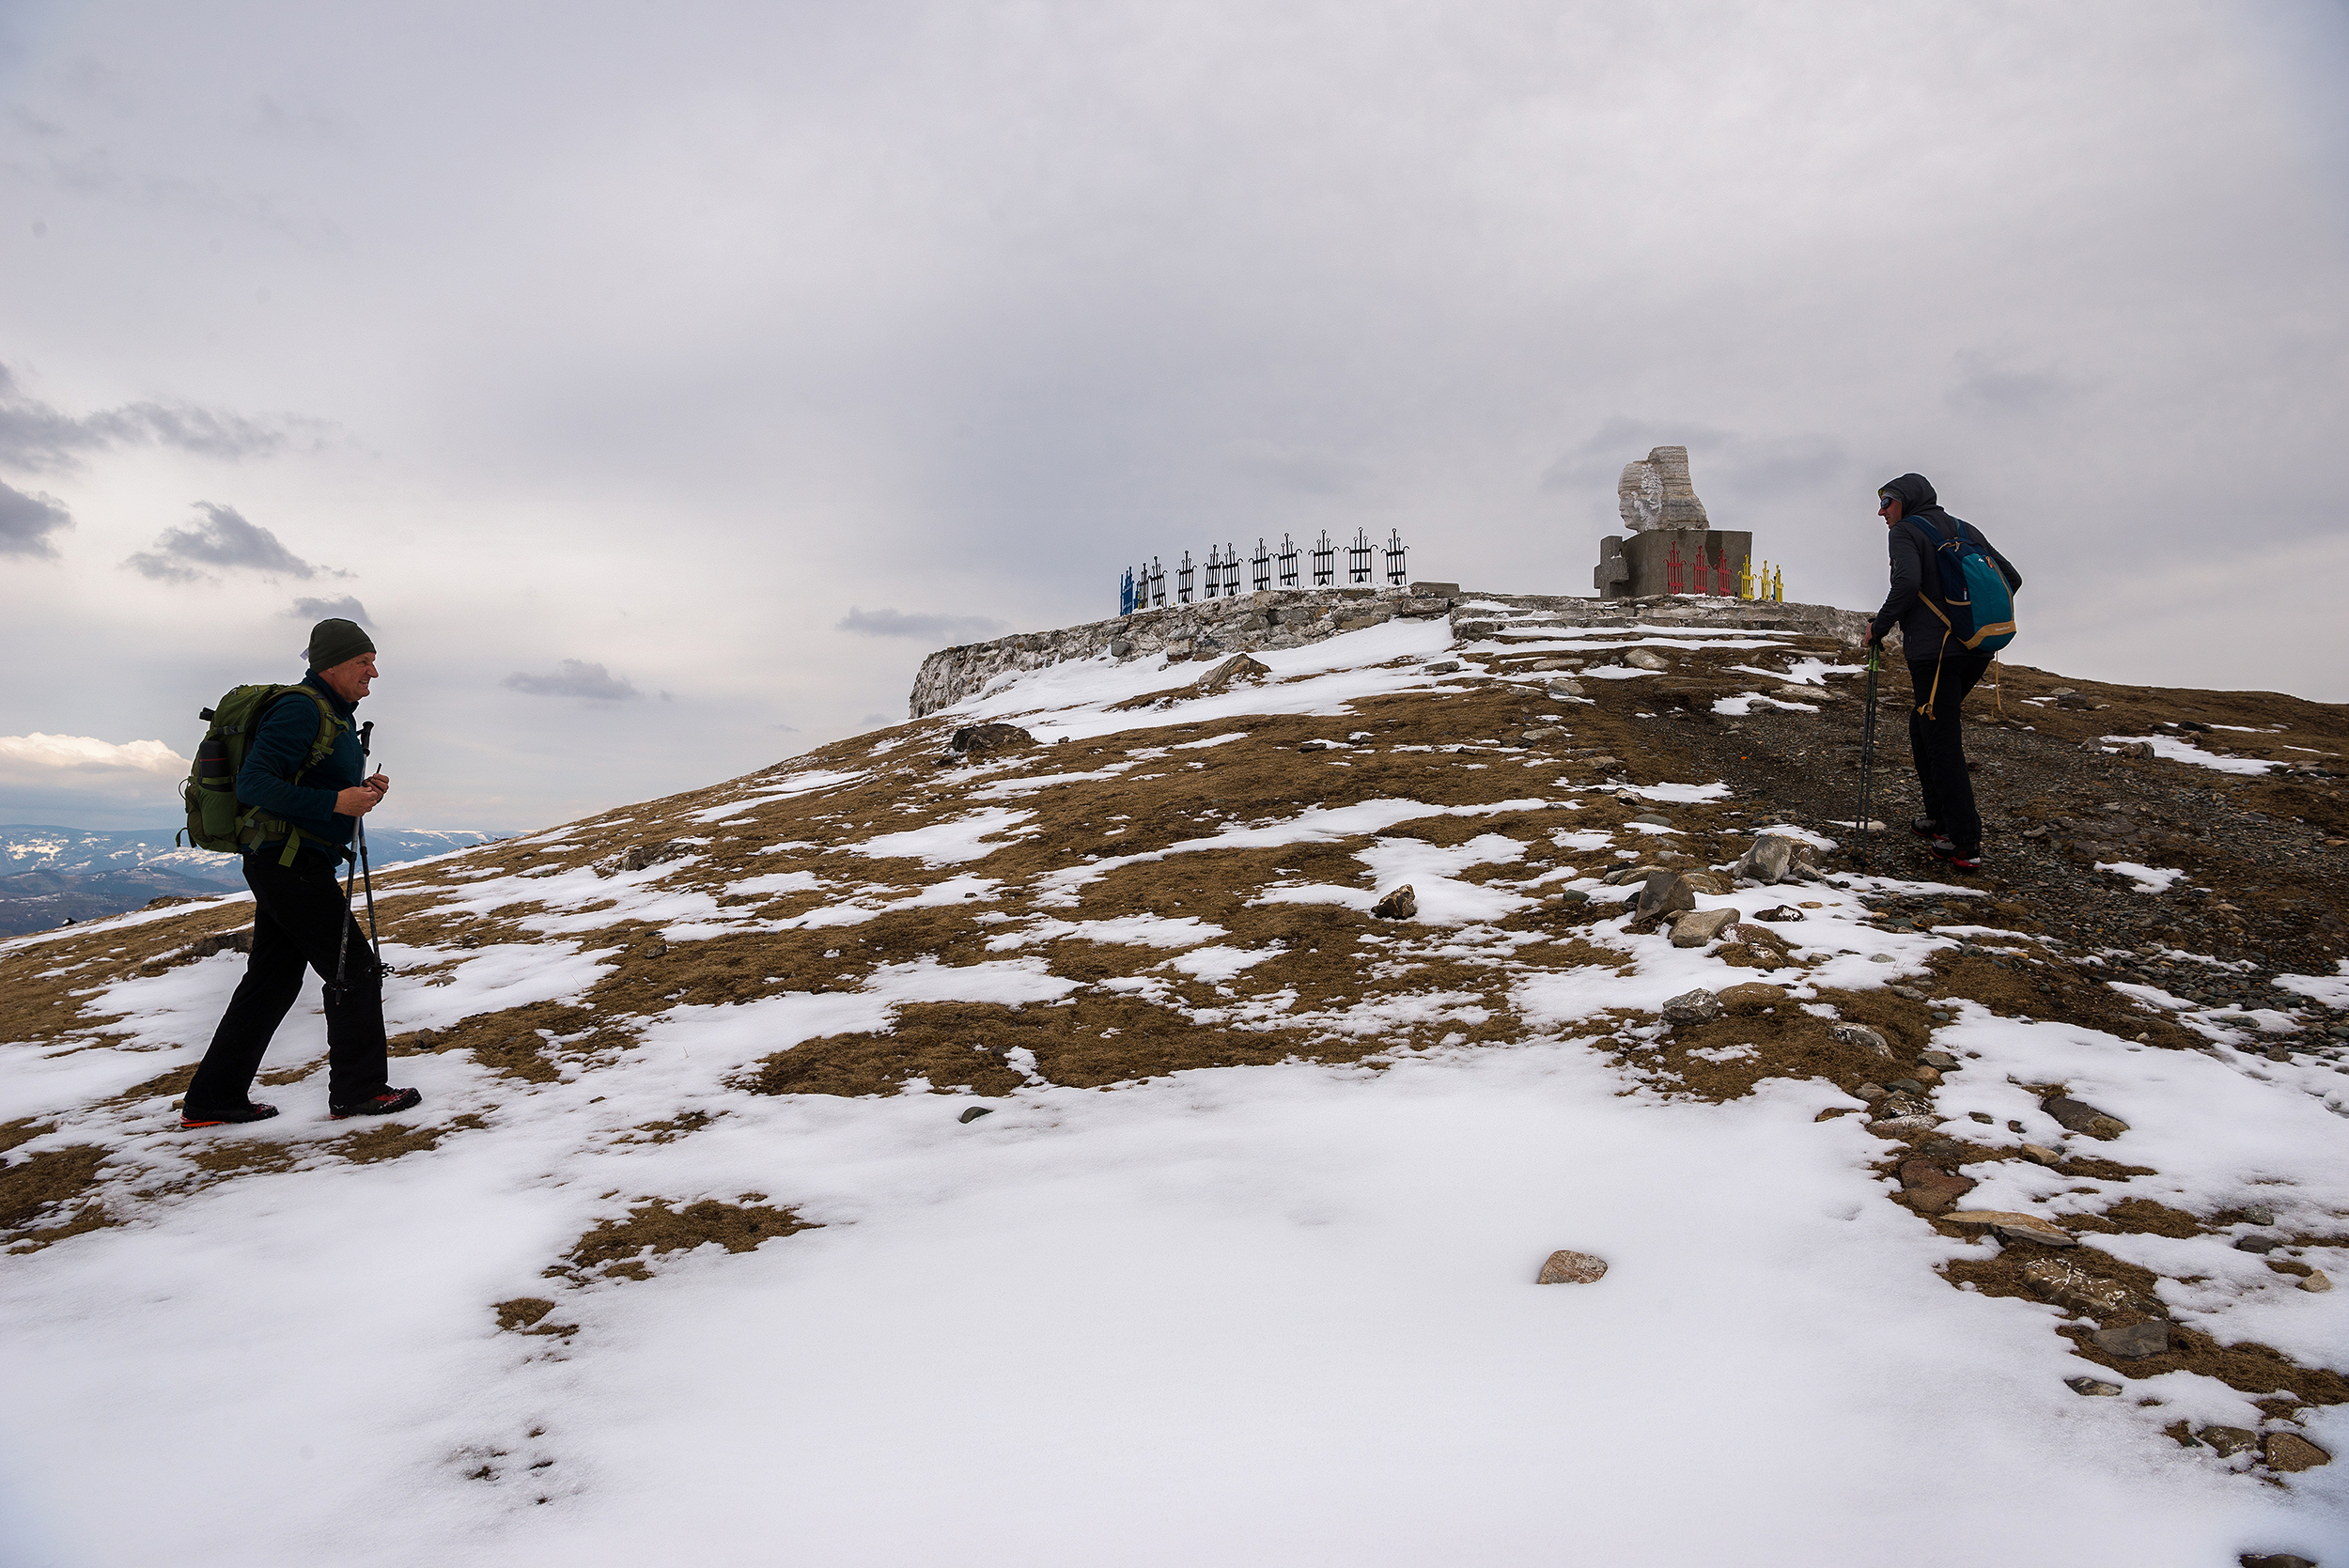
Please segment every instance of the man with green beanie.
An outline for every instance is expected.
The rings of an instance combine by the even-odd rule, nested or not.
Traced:
[[[330,1063],[328,1104],[334,1117],[392,1113],[418,1104],[417,1091],[389,1087],[380,970],[336,880],[359,819],[380,803],[390,785],[385,775],[363,776],[365,759],[350,718],[378,675],[375,645],[363,629],[349,619],[329,618],[312,629],[304,681],[273,698],[262,714],[235,783],[237,800],[285,824],[272,839],[245,846],[242,872],[255,895],[254,939],[248,966],[182,1102],[184,1126],[256,1122],[278,1112],[249,1098],[252,1082],[277,1027],[299,996],[306,967],[323,977]],[[308,762],[325,722],[334,727],[332,747],[314,764]]]

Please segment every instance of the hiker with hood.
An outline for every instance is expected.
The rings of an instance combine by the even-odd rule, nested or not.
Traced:
[[[329,618],[312,629],[304,681],[270,698],[234,782],[237,802],[254,813],[257,830],[242,846],[243,875],[256,898],[250,961],[182,1102],[183,1126],[255,1122],[278,1114],[274,1107],[251,1102],[250,1088],[273,1034],[301,992],[305,967],[322,976],[329,1056],[328,1109],[334,1118],[392,1113],[418,1104],[416,1090],[390,1088],[379,966],[336,879],[358,819],[379,805],[390,786],[385,775],[363,776],[364,754],[350,719],[377,675],[376,648],[364,629],[349,619]]]
[[[1964,752],[1960,707],[1966,695],[1987,671],[1995,654],[1968,648],[1968,639],[1976,634],[1970,611],[1962,601],[1952,604],[1938,558],[1953,544],[1977,546],[2007,582],[2009,594],[2021,585],[2021,576],[1978,530],[1939,506],[1934,487],[1921,475],[1909,472],[1878,489],[1879,514],[1888,527],[1891,589],[1870,627],[1866,643],[1875,648],[1895,626],[1901,630],[1915,700],[1908,726],[1924,811],[1910,825],[1953,870],[1977,871],[1983,866],[1981,825]]]

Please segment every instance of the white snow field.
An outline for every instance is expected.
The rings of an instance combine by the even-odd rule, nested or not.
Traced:
[[[1948,1239],[1886,1196],[1882,1141],[1830,1083],[1777,1079],[1729,1104],[1661,1096],[1592,1045],[1600,1015],[1753,976],[1609,918],[1582,933],[1624,966],[1565,965],[1487,922],[1563,885],[1591,890],[1616,862],[1608,831],[1559,833],[1575,877],[1485,876],[1518,850],[1498,834],[1449,847],[1378,836],[1399,820],[1469,809],[1385,800],[1219,827],[1139,860],[1235,846],[1349,842],[1377,885],[1412,880],[1423,912],[1379,948],[1402,978],[1414,953],[1467,954],[1506,974],[1522,1040],[1397,1051],[1364,1063],[1202,1069],[1097,1091],[1032,1081],[1009,1096],[758,1094],[730,1085],[755,1062],[815,1036],[885,1026],[902,1003],[962,1000],[1051,1007],[1079,987],[1036,955],[1073,939],[1131,954],[1128,989],[1278,964],[1202,919],[1084,920],[1075,906],[1120,860],[1103,857],[1012,887],[988,875],[987,857],[1028,830],[1023,801],[1081,772],[1043,753],[1000,769],[1002,805],[861,845],[958,869],[919,891],[865,881],[859,855],[775,854],[770,886],[834,895],[805,925],[852,924],[906,900],[984,908],[1001,933],[987,962],[884,964],[855,989],[671,1009],[616,1059],[543,1084],[499,1078],[460,1053],[401,1058],[433,1126],[472,1114],[431,1150],[366,1165],[303,1152],[350,1129],[322,1119],[318,1079],[269,1093],[288,1113],[235,1136],[284,1145],[290,1165],[153,1199],[132,1221],[0,1260],[0,1565],[508,1565],[1690,1564],[2227,1568],[2241,1552],[2349,1548],[2349,1464],[2269,1482],[2162,1435],[2174,1421],[2263,1426],[2249,1395],[2188,1372],[2130,1381],[2125,1398],[2080,1397],[2055,1307],[1952,1288],[1935,1265],[1999,1245]],[[2103,1154],[2161,1172],[2123,1185],[2002,1162],[1967,1206],[2090,1214],[2121,1196],[2272,1204],[2283,1228],[2340,1230],[2349,1197],[2341,1078],[2251,1053],[2263,1026],[2154,993],[2211,1048],[2156,1051],[2093,1030],[1956,1003],[1933,1044],[1968,1059],[1939,1103],[2053,1144],[2065,1136],[2022,1085],[2055,1079],[2131,1125]],[[671,943],[758,924],[755,912],[665,884],[690,859],[600,877],[568,870],[441,882],[447,906],[537,904],[531,942],[390,952],[396,964],[455,963],[389,991],[395,1030],[583,993],[612,957],[603,926],[652,919]],[[155,1111],[96,1104],[197,1056],[243,965],[228,953],[90,995],[127,1018],[101,1045],[0,1048],[0,1115],[54,1121],[38,1147],[91,1142],[164,1167],[201,1144]],[[945,717],[1081,737],[1253,713],[1337,713],[1376,693],[1442,687],[1418,662],[1446,645],[1440,627],[1395,623],[1263,659],[1277,679],[1142,711],[1109,707],[1181,677],[1100,660],[1017,676]],[[2326,1363],[2349,1343],[2349,1291],[2302,1292],[2217,1235],[2092,1238],[2162,1273],[2176,1320]],[[583,1232],[650,1196],[789,1204],[811,1228],[745,1251],[671,1254],[645,1280],[543,1278]],[[1893,933],[1866,926],[1857,890],[1966,891],[1874,877],[1819,888],[1793,999],[1897,983],[1957,939],[2033,945],[1983,925]],[[1439,1022],[1466,1000],[1396,983],[1329,1028],[1387,1031],[1401,1007]],[[491,1303],[548,1296],[568,1337],[501,1331]],[[1546,1254],[1568,1247],[1609,1261],[1597,1284],[1536,1286]],[[776,773],[709,818],[862,776]],[[1268,881],[1258,899],[1366,904],[1362,887]],[[2306,1435],[2336,1454],[2349,1447],[2349,1405],[2306,1410]],[[1527,772],[1513,809],[1596,791]],[[715,1118],[691,1136],[652,1141],[640,1129],[698,1111]],[[1702,778],[1644,796],[1692,803],[1722,793]],[[1171,746],[1143,748],[1111,768],[1184,766]],[[1672,628],[1643,628],[1607,645],[1675,646]],[[1727,895],[1750,914],[1795,891],[1776,886]],[[2307,1263],[2349,1276],[2349,1249],[2308,1248]],[[315,982],[286,1033],[317,1034]],[[1240,1003],[1198,1023],[1248,1026]]]

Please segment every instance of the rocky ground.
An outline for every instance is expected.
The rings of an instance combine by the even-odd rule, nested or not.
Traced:
[[[1097,658],[731,782],[381,877],[378,903],[396,964],[394,1053],[479,1086],[395,1127],[204,1138],[172,1132],[170,1113],[235,964],[236,903],[180,906],[0,946],[0,1040],[39,1084],[1,1129],[0,1219],[19,1265],[185,1211],[212,1191],[325,1168],[410,1159],[490,1138],[534,1094],[582,1118],[677,1029],[786,1003],[812,1020],[738,1058],[695,1095],[599,1129],[598,1149],[679,1146],[758,1097],[953,1096],[967,1121],[1029,1097],[1289,1063],[1392,1064],[1550,1041],[1597,1053],[1629,1095],[1728,1105],[1801,1083],[1869,1128],[1877,1191],[1948,1240],[1948,1288],[2050,1305],[2081,1397],[2137,1399],[2188,1457],[2288,1491],[2329,1461],[2325,1413],[2349,1400],[2336,1337],[2233,1331],[2237,1300],[2282,1325],[2349,1261],[2349,1205],[2309,1163],[2349,1091],[2349,896],[2342,893],[2349,710],[2280,695],[2113,688],[2013,665],[1968,705],[1989,868],[1952,877],[1907,832],[1904,677],[1878,696],[1876,831],[1855,830],[1865,676],[1832,631],[1631,607],[1640,627],[1562,626],[1532,603],[1468,598],[1442,623],[1374,627],[1304,650],[1313,666]],[[564,1341],[594,1287],[653,1276],[699,1247],[744,1253],[832,1221],[803,1199],[656,1188],[617,1177],[569,1243],[537,1259],[552,1285],[480,1304],[503,1333]],[[2266,1174],[2220,1168],[2095,1096],[2114,1071],[2177,1079],[2165,1058],[2292,1110],[2299,1152]],[[322,1078],[315,1045],[275,1058],[264,1084],[306,1094]],[[1796,855],[1783,878],[1739,877],[1766,837]],[[2187,1385],[2237,1391],[2244,1408],[2177,1398]],[[2216,1268],[2215,1247],[2257,1274]]]

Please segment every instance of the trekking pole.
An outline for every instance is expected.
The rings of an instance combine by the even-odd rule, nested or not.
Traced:
[[[370,947],[380,974],[383,969],[381,952],[380,933],[373,900],[371,878],[364,821],[362,818],[357,825],[357,842],[361,880],[365,893],[368,920]]]
[[[1864,835],[1869,831],[1878,691],[1879,649],[1872,644],[1868,651],[1863,718],[1863,730],[1859,764],[1859,800],[1855,824],[1856,834]],[[1856,856],[1863,870],[1868,862],[1863,847]]]
[[[350,857],[346,875],[345,896],[345,918],[338,935],[337,961],[334,987],[339,996],[344,987],[347,966],[348,938],[353,923],[352,908],[356,882],[364,857],[364,816],[354,821],[359,852]],[[362,754],[362,777],[366,777],[365,764],[370,748],[372,724],[370,721],[360,727],[359,739]],[[368,889],[368,903],[372,920],[371,882]]]

